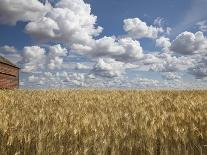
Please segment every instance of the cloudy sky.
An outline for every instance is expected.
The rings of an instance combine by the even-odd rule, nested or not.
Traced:
[[[49,0],[0,0],[0,54],[7,58],[22,68],[20,82],[22,88],[71,88],[83,87],[116,88],[177,88],[181,89],[192,88],[207,88],[207,0],[120,0]]]

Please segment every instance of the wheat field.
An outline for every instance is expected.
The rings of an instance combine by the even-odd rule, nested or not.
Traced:
[[[1,91],[0,92],[0,155],[97,155],[157,155],[207,155],[207,91],[159,91],[117,90],[17,90],[13,91],[9,90]]]

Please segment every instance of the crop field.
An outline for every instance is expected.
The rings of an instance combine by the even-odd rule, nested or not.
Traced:
[[[115,90],[16,90],[12,91],[8,90],[0,90],[0,155],[97,155],[167,155],[207,155],[207,91],[161,91]]]

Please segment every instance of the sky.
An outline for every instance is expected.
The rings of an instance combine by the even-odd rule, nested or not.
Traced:
[[[149,89],[207,89],[207,8],[207,0],[126,0],[49,0],[0,0],[0,55],[4,56],[21,68],[20,79],[20,88],[126,88]]]

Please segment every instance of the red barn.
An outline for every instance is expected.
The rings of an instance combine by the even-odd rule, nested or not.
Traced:
[[[7,59],[1,56],[0,57],[0,88],[5,88],[10,89],[19,88],[19,71],[21,69],[12,63]]]

